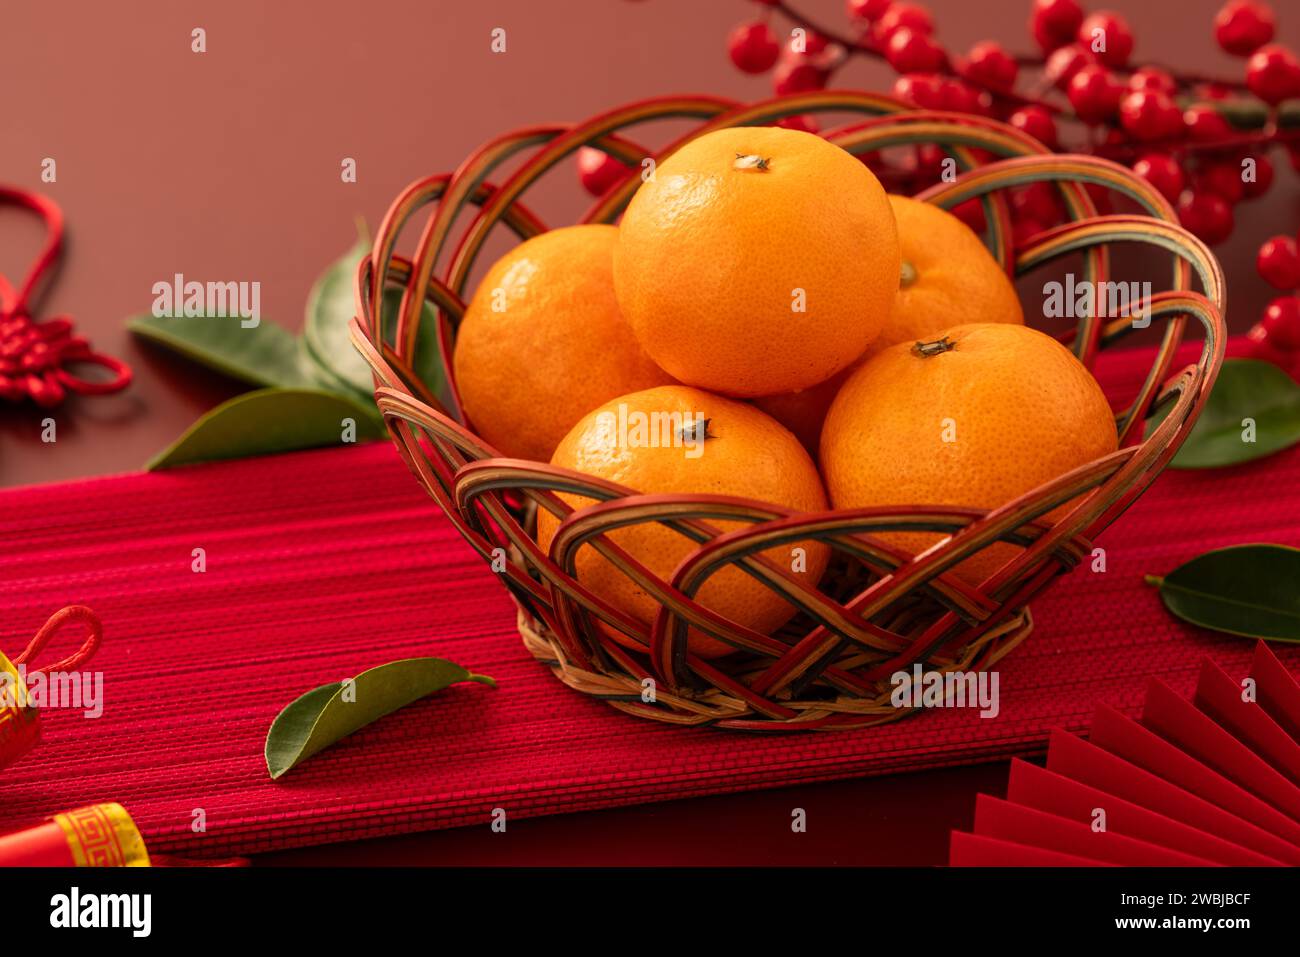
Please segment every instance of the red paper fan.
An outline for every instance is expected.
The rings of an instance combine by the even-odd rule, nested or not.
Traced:
[[[1050,737],[1046,769],[1018,760],[1013,762],[1006,800],[979,795],[973,833],[953,832],[950,845],[951,866],[1271,866],[1300,864],[1300,687],[1264,642],[1258,643],[1249,676],[1238,683],[1213,661],[1204,660],[1193,700],[1183,699],[1160,679],[1151,679],[1141,720],[1136,722],[1103,705],[1096,710],[1088,740],[1058,729]]]

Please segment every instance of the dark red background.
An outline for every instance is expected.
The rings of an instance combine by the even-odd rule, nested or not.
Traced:
[[[455,2],[378,0],[359,5],[297,2],[138,0],[128,6],[65,2],[6,4],[1,16],[0,181],[45,191],[64,207],[70,226],[69,255],[42,313],[69,311],[100,349],[126,358],[136,369],[136,385],[109,399],[73,400],[57,412],[58,442],[41,443],[39,411],[0,407],[0,487],[132,470],[238,386],[131,341],[123,321],[150,307],[152,284],[179,272],[198,280],[260,280],[264,320],[300,327],[307,290],[321,269],[351,244],[358,214],[374,225],[400,187],[418,176],[452,168],[478,143],[510,127],[584,117],[622,101],[671,92],[710,92],[747,100],[768,96],[768,79],[739,75],[724,56],[725,33],[756,10],[748,0],[612,0]],[[997,790],[1005,770],[992,766],[514,823],[507,838],[481,829],[277,855],[283,861],[678,863],[939,863],[944,857],[947,828],[968,823],[975,790]],[[1218,52],[1209,27],[1219,0],[1115,1],[1138,35],[1136,57],[1224,75],[1239,74],[1243,63]],[[1297,179],[1278,153],[1279,182],[1266,200],[1239,207],[1236,233],[1219,252],[1228,270],[1232,328],[1244,332],[1271,296],[1252,266],[1261,239],[1297,228]],[[1028,51],[1027,0],[936,0],[940,39],[953,50],[993,36],[1015,51]],[[0,209],[0,270],[17,280],[40,242],[37,227],[18,213]],[[892,77],[882,65],[857,61],[840,74],[836,84],[886,90]],[[801,0],[795,5],[838,27],[844,24],[841,0]],[[547,217],[558,223],[582,207],[577,189],[558,189]],[[1300,12],[1278,3],[1281,40],[1300,41]],[[790,807],[809,809],[810,833],[790,835]],[[58,182],[41,185],[40,163],[48,156],[58,161]],[[490,30],[507,29],[508,53],[489,53]],[[357,159],[359,183],[339,182],[342,158]],[[208,53],[190,52],[190,30],[207,30]]]

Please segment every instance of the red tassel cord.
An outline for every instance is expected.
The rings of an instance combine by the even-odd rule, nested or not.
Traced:
[[[0,738],[0,770],[19,759],[41,740],[38,710],[31,706],[21,689],[25,688],[24,668],[29,668],[33,660],[67,623],[77,623],[84,627],[86,635],[79,649],[61,660],[27,672],[29,676],[79,668],[95,654],[101,642],[102,628],[100,621],[93,611],[85,606],[75,605],[62,608],[48,619],[21,654],[9,660],[0,652]],[[0,837],[0,867],[4,864],[3,841]],[[6,687],[17,682],[19,690],[15,693]]]
[[[14,664],[26,664],[43,650],[52,637],[67,623],[74,621],[81,622],[86,628],[87,636],[78,650],[60,661],[35,670],[30,673],[47,673],[53,670],[74,670],[91,658],[98,649],[102,638],[102,625],[97,615],[88,607],[81,605],[69,605],[53,614],[39,630],[22,653],[13,658]]]
[[[42,279],[54,269],[62,253],[64,222],[60,207],[47,197],[10,187],[0,186],[0,203],[22,207],[39,215],[47,225],[47,241],[21,286],[16,289],[6,277],[0,274],[0,398],[17,402],[29,398],[42,407],[52,407],[62,402],[69,392],[85,395],[101,395],[119,391],[131,383],[131,369],[121,360],[92,351],[86,338],[74,334],[72,321],[64,315],[39,322],[32,317],[30,309],[33,293]],[[98,365],[109,373],[109,378],[88,380],[73,373],[69,366]]]

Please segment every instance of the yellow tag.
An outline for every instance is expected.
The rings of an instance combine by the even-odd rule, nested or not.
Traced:
[[[17,668],[4,654],[0,652],[0,768],[15,760],[36,744],[39,739],[39,725],[37,709],[30,707],[24,679]]]
[[[119,803],[106,803],[78,809],[54,816],[54,820],[63,831],[76,867],[149,867],[150,863],[144,840],[129,814]]]

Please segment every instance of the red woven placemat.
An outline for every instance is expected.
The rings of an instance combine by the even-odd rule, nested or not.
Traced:
[[[91,605],[104,621],[105,644],[93,665],[104,672],[104,713],[95,720],[70,711],[46,711],[44,744],[0,776],[0,833],[22,827],[63,809],[114,799],[129,807],[153,850],[201,855],[242,853],[489,821],[493,808],[525,816],[981,761],[1042,750],[1049,727],[1084,728],[1098,701],[1135,714],[1147,675],[1160,674],[1181,691],[1189,691],[1205,654],[1240,674],[1250,660],[1251,642],[1197,631],[1174,622],[1142,579],[1212,547],[1256,539],[1300,546],[1300,448],[1255,465],[1210,473],[1169,472],[1098,542],[1108,550],[1105,574],[1079,568],[1034,604],[1036,631],[1001,667],[1001,715],[989,721],[971,710],[933,711],[881,728],[843,733],[765,736],[669,727],[629,717],[569,690],[526,654],[515,630],[513,606],[490,572],[419,490],[388,443],[381,444],[16,490],[0,494],[0,647],[16,651],[53,610],[73,601]],[[366,729],[276,782],[269,781],[261,754],[265,732],[279,709],[305,690],[396,658],[433,653],[498,678],[499,690],[459,685]],[[1147,353],[1103,357],[1102,383],[1129,385],[1149,367]],[[1300,648],[1278,648],[1291,670],[1300,669]],[[207,572],[191,571],[195,548],[205,549]]]

